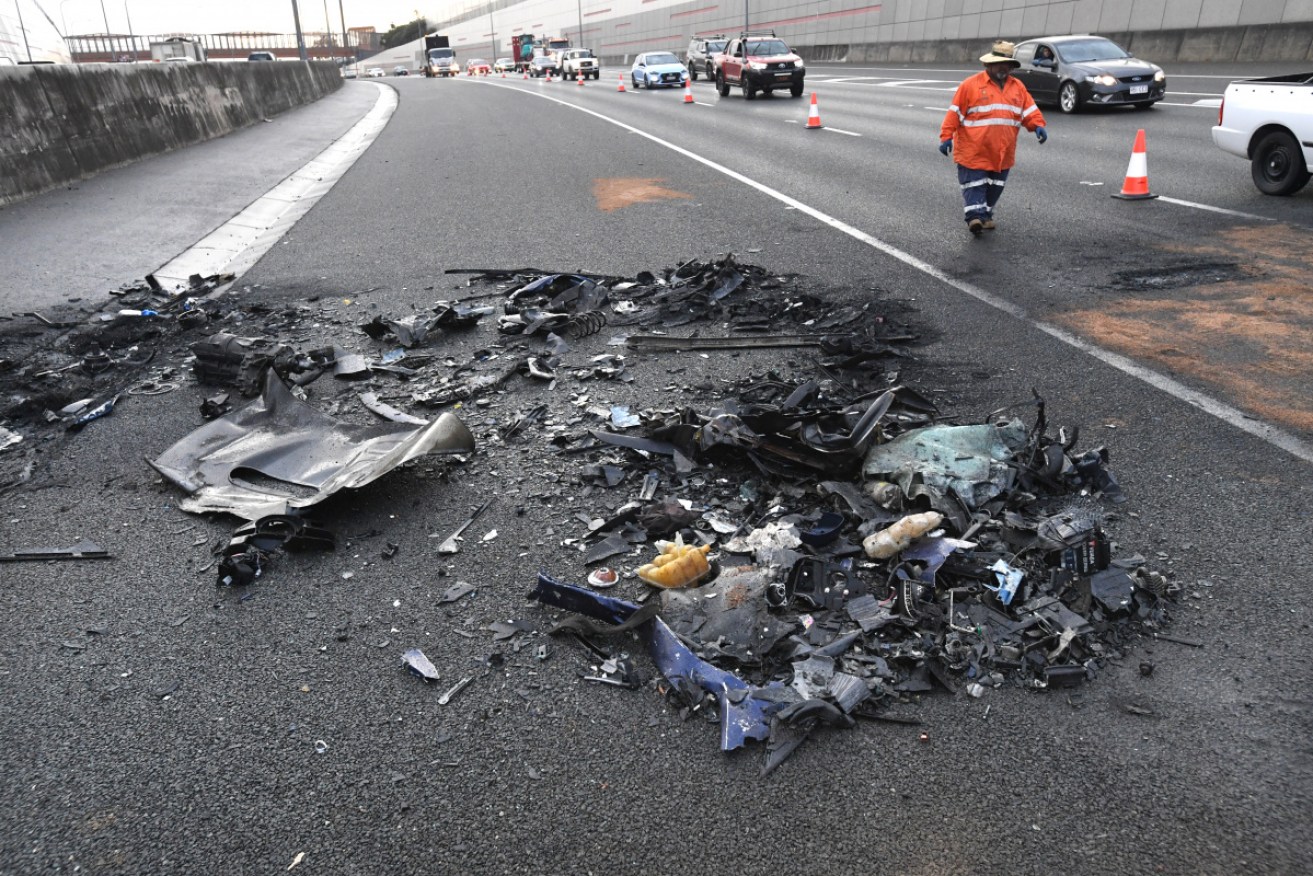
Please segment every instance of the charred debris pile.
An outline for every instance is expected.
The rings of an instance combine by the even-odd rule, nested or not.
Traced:
[[[463,291],[424,310],[368,317],[323,301],[270,308],[251,293],[211,295],[228,277],[198,278],[184,295],[167,295],[151,283],[118,292],[114,308],[66,322],[31,313],[0,324],[0,492],[23,490],[34,477],[36,445],[71,439],[131,397],[134,404],[198,381],[204,425],[153,456],[150,465],[180,489],[184,511],[225,513],[243,521],[215,559],[220,585],[257,585],[283,550],[333,549],[334,533],[305,515],[334,492],[362,486],[417,458],[445,452],[459,465],[474,454],[555,472],[596,499],[565,541],[577,562],[544,571],[537,560],[523,570],[531,604],[499,637],[561,637],[598,685],[661,691],[684,715],[714,715],[725,751],[761,739],[772,770],[818,726],[891,718],[890,706],[936,690],[976,699],[999,687],[1066,688],[1085,684],[1145,635],[1162,635],[1177,586],[1113,537],[1123,496],[1103,447],[1081,448],[1077,429],[1053,426],[1041,393],[974,419],[938,409],[934,387],[917,386],[917,331],[908,312],[872,293],[863,302],[811,290],[799,277],[777,276],[729,257],[626,278],[530,270],[472,271]],[[412,648],[402,662],[422,678],[436,675],[426,656]],[[254,466],[266,477],[258,485],[232,474]],[[675,370],[692,392],[660,385]],[[462,550],[457,532],[438,551]]]

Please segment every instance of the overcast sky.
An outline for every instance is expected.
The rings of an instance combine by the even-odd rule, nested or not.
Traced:
[[[37,0],[60,28],[71,34],[101,33],[106,31],[106,16],[110,32],[127,33],[130,16],[132,33],[149,34],[178,32],[211,33],[242,31],[295,32],[291,0],[124,0]],[[443,19],[453,10],[470,4],[448,0],[339,0],[315,0],[298,0],[302,29],[306,31],[324,31],[327,18],[334,33],[342,29],[340,9],[344,11],[346,27],[372,26],[382,33],[392,25],[414,20],[417,10],[436,21],[438,8],[443,9]]]

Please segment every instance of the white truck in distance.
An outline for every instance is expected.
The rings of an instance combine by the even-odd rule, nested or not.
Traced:
[[[1215,145],[1224,151],[1250,160],[1252,177],[1257,188],[1267,195],[1289,196],[1306,186],[1313,168],[1313,72],[1290,75],[1233,82],[1227,87],[1212,134]]]

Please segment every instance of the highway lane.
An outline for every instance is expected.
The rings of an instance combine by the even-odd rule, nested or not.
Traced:
[[[1159,107],[1149,112],[1107,111],[1067,116],[1047,111],[1051,141],[1041,148],[1029,134],[1022,135],[1018,163],[999,213],[1000,231],[979,242],[965,235],[952,165],[933,150],[947,100],[909,99],[902,86],[882,89],[816,84],[824,130],[804,131],[806,103],[776,96],[747,103],[737,89],[720,99],[709,82],[695,85],[693,106],[673,90],[618,94],[613,87],[493,81],[442,85],[507,87],[595,112],[744,176],[855,228],[1109,350],[1173,375],[1174,379],[1303,436],[1313,436],[1313,411],[1302,388],[1313,360],[1306,340],[1313,327],[1307,296],[1299,293],[1308,224],[1307,193],[1288,199],[1265,198],[1254,189],[1245,163],[1214,148],[1208,135],[1216,110],[1198,107]],[[1108,197],[1121,189],[1138,127],[1148,134],[1150,187],[1163,200],[1129,203]],[[1214,274],[1199,274],[1201,265],[1216,266]],[[1278,324],[1294,321],[1293,335]]]
[[[866,137],[797,130],[801,100],[684,108],[676,91],[621,99],[591,85],[527,87],[622,119],[630,129],[493,82],[396,82],[402,104],[376,144],[239,284],[238,297],[302,315],[302,341],[352,340],[358,323],[463,293],[450,268],[534,266],[627,274],[728,250],[854,301],[900,298],[916,307],[930,340],[912,374],[963,418],[1044,392],[1054,421],[1084,426],[1083,447],[1105,442],[1131,499],[1114,524],[1123,551],[1143,551],[1187,587],[1174,631],[1204,647],[1142,641],[1073,696],[1001,690],[980,701],[934,696],[906,708],[924,727],[873,725],[818,736],[768,780],[757,777],[759,751],[721,756],[710,724],[680,721],[656,696],[581,684],[578,651],[561,641],[545,665],[509,650],[504,670],[487,671],[489,621],[543,616],[522,600],[538,568],[577,577],[580,557],[558,541],[575,533],[575,517],[619,496],[586,497],[534,434],[524,442],[542,452],[528,464],[495,437],[497,423],[540,396],[522,387],[463,412],[483,447],[465,466],[404,471],[323,510],[346,541],[337,554],[284,561],[247,602],[215,590],[196,541],[219,541],[230,527],[176,512],[176,495],[139,461],[192,429],[203,387],[130,403],[50,456],[41,490],[20,494],[7,523],[15,540],[47,543],[111,520],[115,562],[98,567],[94,585],[73,565],[36,566],[22,587],[0,587],[7,703],[0,760],[8,822],[0,870],[143,872],[283,870],[305,852],[296,872],[778,873],[783,869],[904,873],[1299,873],[1308,857],[1310,699],[1299,690],[1312,607],[1306,580],[1311,500],[1306,464],[1064,344],[1022,320],[717,169],[652,143],[641,128],[796,198],[1045,316],[1062,313],[1072,284],[1096,290],[1144,253],[1085,255],[1090,236],[1132,206],[1143,238],[1173,244],[1228,228],[1211,214],[1078,196],[1081,171],[1031,144],[1023,158],[1033,170],[1008,196],[1011,228],[984,242],[962,232],[949,166],[933,149],[937,119],[890,102],[874,111],[829,94]],[[586,388],[600,399],[643,406],[708,403],[707,386],[806,360],[770,354],[706,358],[632,357],[635,384]],[[395,665],[397,651],[420,642],[448,679],[476,677],[450,709]],[[443,560],[428,548],[489,494],[499,498],[481,525],[501,535]],[[1094,118],[1075,140],[1115,151],[1127,132],[1118,119]],[[434,602],[453,579],[478,583],[479,597],[451,608]],[[314,384],[314,400],[348,413],[353,389]],[[85,652],[59,646],[85,625],[100,630]],[[403,548],[386,563],[377,531]]]

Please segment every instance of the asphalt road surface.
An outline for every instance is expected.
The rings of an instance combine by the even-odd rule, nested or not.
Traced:
[[[1310,872],[1310,696],[1303,688],[1310,638],[1310,373],[1309,190],[1286,200],[1259,195],[1244,162],[1216,151],[1208,138],[1223,80],[1174,76],[1173,99],[1147,112],[1046,113],[1051,140],[1042,147],[1024,132],[994,233],[975,240],[965,231],[953,165],[936,151],[938,125],[962,71],[821,68],[809,72],[825,128],[806,131],[808,99],[721,97],[704,81],[682,91],[618,91],[614,69],[598,83],[393,79],[401,104],[376,142],[229,294],[287,312],[303,341],[359,342],[353,325],[463,294],[458,268],[539,268],[626,276],[728,251],[779,274],[798,274],[838,301],[910,306],[927,339],[909,371],[964,423],[1041,391],[1056,422],[1081,425],[1084,445],[1106,445],[1130,501],[1116,509],[1115,535],[1124,553],[1141,552],[1184,586],[1172,633],[1202,647],[1144,639],[1075,693],[995,689],[979,700],[938,694],[898,707],[921,726],[872,723],[818,735],[766,778],[756,749],[722,755],[713,724],[680,720],[650,685],[635,693],[580,681],[588,659],[566,640],[543,662],[493,641],[486,624],[515,617],[543,626],[551,614],[523,600],[539,569],[582,580],[577,517],[628,499],[583,489],[538,436],[513,453],[495,434],[542,390],[522,387],[461,411],[481,448],[463,463],[421,463],[326,504],[324,514],[343,542],[335,553],[288,558],[244,597],[215,587],[209,549],[231,533],[232,521],[182,514],[177,493],[144,463],[197,426],[204,386],[123,402],[111,417],[41,447],[31,481],[4,494],[3,549],[93,538],[116,556],[110,561],[1,565],[0,873],[590,873],[1209,874]],[[803,358],[768,352],[701,357],[633,356],[633,384],[558,386],[600,401],[661,408]],[[1146,129],[1151,201],[1117,201],[1137,127]],[[455,557],[433,547],[487,497],[497,499]],[[444,675],[430,688],[400,669],[398,655],[420,645]],[[375,84],[348,83],[338,131],[364,111]],[[458,579],[477,585],[477,595],[440,607],[435,598]],[[142,274],[174,254],[143,237]],[[50,204],[50,196],[5,211],[9,224]],[[439,694],[467,675],[472,682],[444,707]],[[266,126],[295,137],[297,112]],[[188,160],[190,150],[125,171]],[[6,236],[11,263],[32,258]],[[250,145],[232,137],[234,168]]]

